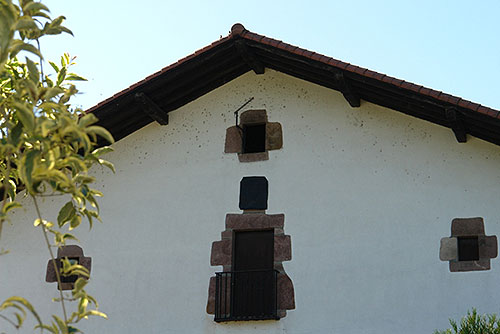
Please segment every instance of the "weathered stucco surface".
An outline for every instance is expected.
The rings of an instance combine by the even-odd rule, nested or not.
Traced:
[[[103,224],[97,223],[89,235],[84,227],[79,236],[86,256],[92,257],[92,280],[88,290],[97,296],[110,320],[90,320],[82,328],[88,333],[292,333],[431,333],[434,329],[448,327],[448,318],[458,318],[473,306],[481,312],[498,312],[500,265],[498,258],[491,261],[491,271],[450,274],[447,263],[439,260],[440,238],[450,235],[451,220],[456,217],[484,217],[486,235],[500,235],[498,203],[500,148],[472,137],[466,144],[458,144],[450,130],[364,102],[359,109],[351,109],[340,93],[266,69],[266,74],[258,76],[250,72],[170,114],[169,126],[152,124],[115,144],[115,152],[108,156],[118,168],[115,176],[105,170],[96,172],[105,195],[101,202]],[[238,213],[239,183],[242,176],[264,175],[269,181],[269,214],[282,213],[286,214],[286,232],[293,239],[292,260],[283,264],[294,285],[296,308],[280,321],[248,322],[218,324],[205,312],[209,277],[222,268],[210,266],[211,241],[219,240],[227,213]],[[28,200],[25,208],[12,217],[12,224],[4,227],[1,246],[12,251],[0,258],[0,300],[12,295],[28,296],[39,310],[46,315],[60,308],[46,309],[46,302],[57,295],[56,285],[45,282],[47,256],[40,231],[33,229],[34,212]],[[270,120],[281,123],[283,131],[283,149],[269,152],[269,161],[240,163],[236,154],[224,154],[225,130],[234,124],[234,111],[253,95],[253,100],[246,109],[265,109]],[[55,219],[57,199],[48,198],[41,209],[50,218]]]

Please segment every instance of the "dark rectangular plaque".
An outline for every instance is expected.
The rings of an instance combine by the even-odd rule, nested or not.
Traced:
[[[240,185],[240,197],[239,206],[241,210],[267,210],[268,190],[268,180],[264,177],[253,176],[251,177],[245,177],[241,180]]]

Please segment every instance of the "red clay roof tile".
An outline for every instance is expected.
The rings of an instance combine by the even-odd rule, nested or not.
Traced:
[[[320,61],[322,61],[322,59],[324,56],[320,54],[314,53],[313,53],[310,58],[313,60]]]
[[[484,106],[480,106],[477,110],[477,112],[488,115],[493,117],[497,117],[499,115],[499,111],[495,110],[492,109]]]
[[[473,110],[473,111],[477,111],[481,105],[473,102],[471,102],[471,105],[470,103],[469,108]]]
[[[354,72],[358,74],[363,75],[367,70],[367,69],[359,67],[360,66],[355,66]]]
[[[333,66],[338,67],[340,62],[339,60],[332,58],[331,57],[328,61],[328,65],[329,64]]]
[[[429,96],[436,98],[438,98],[441,94],[442,92],[431,89],[429,93]]]

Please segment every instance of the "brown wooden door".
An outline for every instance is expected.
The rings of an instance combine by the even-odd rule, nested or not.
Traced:
[[[261,231],[239,232],[235,232],[233,267],[233,316],[237,318],[264,318],[272,314],[275,307],[275,285],[273,269],[274,253],[274,233],[271,229],[270,231]]]

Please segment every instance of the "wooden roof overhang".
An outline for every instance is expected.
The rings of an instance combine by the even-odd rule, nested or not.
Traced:
[[[234,24],[229,35],[163,69],[100,103],[86,112],[93,112],[100,119],[99,124],[107,128],[118,140],[154,121],[163,124],[168,124],[168,113],[188,103],[249,71],[261,74],[268,68],[341,92],[350,106],[354,108],[359,107],[363,100],[450,128],[459,142],[465,142],[469,134],[500,146],[500,126],[499,111],[447,94],[368,70],[248,31],[240,24]]]

